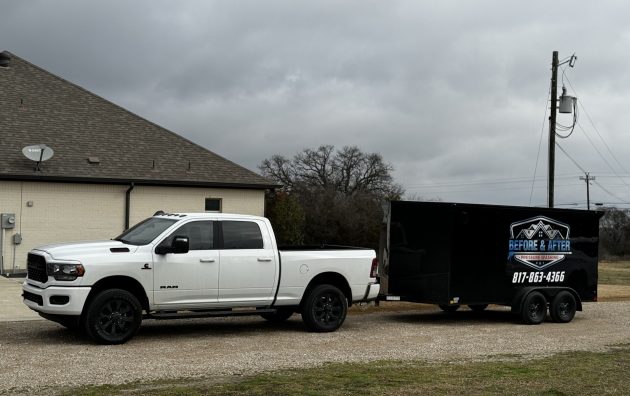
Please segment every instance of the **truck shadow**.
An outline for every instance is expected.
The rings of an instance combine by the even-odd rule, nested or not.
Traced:
[[[169,341],[188,338],[213,337],[238,337],[274,333],[278,334],[285,333],[306,332],[306,328],[298,314],[283,323],[273,323],[260,318],[211,318],[165,321],[145,320],[130,343],[159,340],[164,339]],[[34,346],[40,345],[45,346],[64,344],[79,346],[86,345],[98,345],[87,336],[80,331],[70,330],[58,324],[46,321],[28,322],[24,321],[3,324],[0,329],[7,330],[16,335],[10,342],[13,346],[25,345]]]
[[[135,337],[140,337],[146,339],[158,339],[163,337],[176,338],[184,338],[198,335],[201,336],[242,336],[266,333],[299,332],[306,331],[305,327],[299,316],[295,316],[285,322],[277,323],[270,322],[263,319],[241,318],[220,319],[214,318],[195,319],[183,321],[179,320],[171,322],[150,320],[145,321],[139,330]]]

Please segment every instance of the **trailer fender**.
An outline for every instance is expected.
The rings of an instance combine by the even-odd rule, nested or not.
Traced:
[[[522,305],[524,300],[531,292],[536,291],[540,292],[544,295],[548,302],[551,302],[556,295],[561,291],[567,291],[571,293],[574,297],[576,301],[576,311],[582,311],[582,303],[579,294],[573,289],[569,287],[526,287],[519,290],[512,300],[511,308],[511,312],[515,314],[520,314],[522,309]]]

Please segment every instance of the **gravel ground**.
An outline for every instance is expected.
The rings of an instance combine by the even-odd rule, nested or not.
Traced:
[[[386,359],[412,359],[453,362],[475,360],[528,358],[575,350],[604,351],[609,345],[630,343],[630,302],[609,302],[586,305],[571,323],[561,324],[546,322],[538,326],[526,326],[515,323],[509,312],[500,306],[482,313],[463,311],[451,315],[433,310],[369,313],[349,316],[339,332],[323,334],[306,333],[299,315],[282,324],[271,324],[257,317],[226,318],[170,321],[146,321],[134,339],[123,346],[98,346],[50,321],[10,322],[0,323],[0,332],[5,336],[0,342],[0,393],[46,393],[46,387],[72,386],[189,377],[226,377],[282,368],[310,367],[327,362],[361,362]]]

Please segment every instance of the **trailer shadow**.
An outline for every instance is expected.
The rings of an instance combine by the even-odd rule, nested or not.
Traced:
[[[481,312],[467,311],[458,311],[449,313],[440,311],[431,311],[403,312],[394,314],[390,316],[392,320],[405,323],[443,324],[467,323],[465,324],[501,323],[512,324],[518,322],[518,317],[507,310],[486,310]]]

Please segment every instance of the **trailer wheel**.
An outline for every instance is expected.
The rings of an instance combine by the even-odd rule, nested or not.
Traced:
[[[348,304],[345,295],[337,287],[327,284],[317,286],[310,291],[306,297],[302,309],[301,315],[308,330],[314,332],[331,332],[337,330],[342,324],[346,317]]]
[[[547,311],[547,302],[544,296],[540,292],[534,291],[527,295],[523,303],[521,314],[522,321],[526,324],[539,324],[543,322]]]
[[[484,311],[488,306],[488,304],[472,304],[467,306],[473,311],[478,312]]]
[[[439,306],[441,310],[445,312],[450,313],[457,311],[460,307],[460,305],[452,305],[440,304]]]
[[[571,321],[574,317],[576,312],[576,301],[574,295],[567,291],[562,291],[556,295],[551,304],[549,309],[551,318],[556,322],[561,323],[567,323]]]
[[[285,321],[293,315],[295,311],[294,309],[280,308],[275,311],[276,312],[270,313],[264,313],[260,314],[261,317],[271,322],[278,323]]]
[[[96,295],[89,304],[83,323],[87,334],[98,343],[103,344],[121,344],[131,339],[141,325],[142,317],[142,308],[137,298],[128,291],[120,289],[110,289],[103,291]]]

